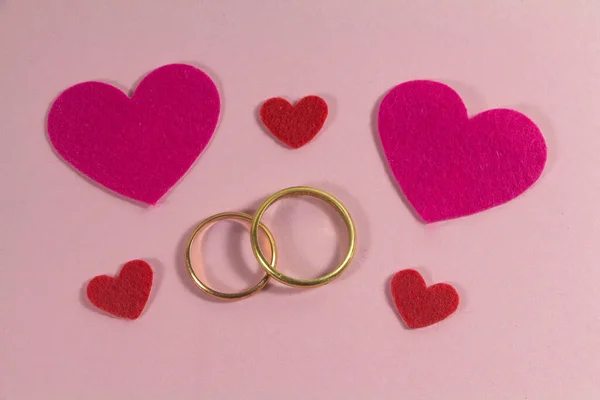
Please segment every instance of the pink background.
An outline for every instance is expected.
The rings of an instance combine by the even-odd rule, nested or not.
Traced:
[[[0,399],[492,399],[596,399],[600,394],[600,272],[597,249],[600,236],[600,134],[600,3],[596,1],[477,0],[449,1],[276,0],[254,1],[33,1],[0,0],[0,157],[3,194],[0,212]],[[410,79],[435,79],[451,85],[461,94],[472,114],[493,107],[511,107],[525,113],[541,127],[549,145],[549,161],[540,181],[522,197],[479,215],[426,226],[413,217],[388,176],[373,126],[377,103],[392,86]],[[176,61],[201,66],[218,83],[223,107],[220,123],[212,142],[188,175],[153,209],[118,199],[86,181],[56,157],[45,137],[45,113],[58,92],[73,84],[94,78],[129,89],[151,69]],[[301,292],[276,285],[250,299],[230,304],[206,300],[191,283],[183,263],[183,246],[196,222],[223,210],[251,210],[272,191],[299,184],[320,187],[338,195],[356,219],[359,243],[356,258],[347,273],[327,287]],[[266,216],[280,246],[280,268],[305,278],[331,267],[340,238],[333,212],[312,202],[299,199],[283,202]],[[457,313],[433,327],[412,331],[405,329],[391,306],[386,286],[395,270],[416,267],[430,283],[444,281],[454,284],[463,298]],[[83,295],[84,284],[96,274],[115,274],[125,261],[136,258],[148,259],[156,270],[156,284],[146,312],[134,323],[107,317],[90,308]],[[330,116],[316,141],[297,151],[286,150],[264,133],[256,119],[257,107],[267,98],[281,95],[293,100],[309,94],[322,95],[330,105]],[[221,288],[241,288],[257,279],[258,269],[252,257],[247,232],[235,223],[221,223],[204,237],[207,276]]]

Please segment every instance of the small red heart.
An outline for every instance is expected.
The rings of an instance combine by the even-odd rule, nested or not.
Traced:
[[[409,328],[419,328],[428,326],[436,323],[446,318],[456,311],[459,303],[459,296],[455,289],[451,285],[444,283],[440,283],[427,287],[426,283],[422,276],[416,270],[408,269],[396,273],[392,279],[391,284],[391,291],[395,305],[400,314]]]
[[[132,319],[137,319],[141,314],[148,300],[151,290],[153,279],[153,270],[147,262],[140,260],[134,260],[126,263],[116,278],[106,275],[96,276],[88,283],[87,290],[87,296],[91,303],[98,308],[112,315],[123,318]]]
[[[282,142],[292,148],[296,149],[301,147],[311,141],[316,135],[322,127],[328,115],[328,110],[327,103],[321,98],[317,96],[308,96],[303,98],[294,106],[284,98],[272,98],[264,102],[260,110],[260,115],[263,123],[274,136]]]

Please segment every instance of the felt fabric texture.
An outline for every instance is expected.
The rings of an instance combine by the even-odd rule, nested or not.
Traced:
[[[99,82],[84,82],[71,87],[62,92],[51,106],[47,121],[47,130],[50,141],[59,155],[81,173],[107,188],[125,197],[148,204],[153,205],[185,174],[208,144],[216,128],[220,111],[219,93],[214,83],[204,72],[190,65],[173,64],[163,66],[149,73],[139,84],[130,98],[122,91],[108,84]]]
[[[312,141],[322,127],[328,115],[328,107],[326,102],[321,97],[315,96],[308,96],[303,98],[294,106],[285,99],[279,97],[267,100],[261,107],[260,112],[261,120],[274,137],[291,148],[297,149]]]
[[[455,289],[450,285],[445,283],[440,283],[427,287],[426,282],[417,271],[410,269],[397,272],[392,279],[391,284],[391,291],[394,302],[397,309],[406,324],[409,328],[422,328],[436,323],[446,318],[455,312],[459,303],[459,296]]]
[[[153,280],[153,273],[152,269],[148,263],[142,260],[134,260],[126,263],[116,278],[107,275],[97,276],[90,281],[87,286],[87,297],[94,306],[114,316],[133,320],[138,318],[143,311],[148,300],[151,291]]]
[[[547,157],[546,143],[538,127],[526,116],[516,111],[507,109],[496,109],[485,111],[469,119],[465,105],[457,93],[449,87],[441,83],[430,81],[411,81],[396,86],[384,98],[379,108],[378,125],[381,141],[390,169],[407,199],[424,222],[428,223],[456,218],[476,213],[507,202],[521,194],[539,178],[545,165]]]

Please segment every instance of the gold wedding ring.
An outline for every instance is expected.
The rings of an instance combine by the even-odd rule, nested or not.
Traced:
[[[188,242],[185,255],[187,269],[194,283],[203,291],[207,294],[214,297],[226,300],[239,300],[250,296],[260,291],[267,283],[269,279],[268,273],[254,286],[243,291],[231,293],[221,292],[213,289],[200,279],[194,270],[191,258],[191,248],[197,236],[218,221],[232,219],[234,220],[252,222],[253,217],[245,213],[237,212],[225,212],[211,216],[200,223],[193,232]],[[271,259],[268,263],[271,268],[275,268],[277,259],[276,252],[276,247],[273,236],[266,226],[260,224],[260,229],[266,234],[271,250]]]
[[[356,246],[356,235],[354,223],[349,213],[343,205],[332,195],[324,191],[309,187],[291,187],[280,191],[269,197],[258,209],[252,221],[251,234],[251,243],[254,254],[263,269],[272,277],[285,285],[299,287],[315,287],[327,284],[342,274],[351,261],[354,255]],[[263,215],[268,208],[277,201],[285,197],[291,196],[310,196],[324,201],[333,206],[345,222],[349,236],[349,246],[346,255],[340,264],[332,271],[324,275],[317,278],[308,280],[295,278],[277,271],[268,261],[259,246],[258,229],[262,225],[260,221]]]
[[[229,300],[242,299],[258,292],[266,286],[270,277],[272,277],[284,285],[304,288],[321,286],[329,283],[341,275],[349,265],[354,255],[356,248],[356,231],[354,223],[349,213],[342,203],[329,193],[315,188],[299,186],[284,189],[267,198],[259,207],[254,217],[244,213],[230,212],[217,214],[201,222],[196,228],[190,238],[186,250],[186,263],[188,271],[193,281],[202,291],[217,298]],[[348,231],[349,243],[347,252],[340,264],[332,271],[314,279],[300,279],[282,273],[276,269],[277,263],[277,255],[275,241],[270,231],[261,221],[262,217],[270,206],[284,197],[310,196],[324,201],[332,206],[342,218]],[[211,288],[199,278],[192,266],[191,255],[191,246],[198,235],[214,223],[225,219],[234,219],[251,222],[250,239],[253,253],[266,275],[254,286],[241,292],[229,293],[217,291]],[[270,261],[265,255],[259,244],[259,229],[266,234],[271,250],[271,256]]]

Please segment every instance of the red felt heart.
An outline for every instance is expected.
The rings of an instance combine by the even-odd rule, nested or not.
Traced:
[[[391,282],[391,292],[397,309],[409,328],[419,328],[428,326],[436,323],[446,318],[456,311],[459,303],[459,296],[455,289],[451,285],[444,283],[440,283],[427,287],[426,283],[422,276],[416,271],[411,269],[406,269],[395,274]]]
[[[263,123],[274,136],[282,142],[292,148],[296,149],[301,147],[311,141],[316,135],[322,127],[328,115],[328,110],[327,103],[321,98],[317,96],[308,96],[303,98],[294,106],[284,98],[272,98],[266,101],[262,106],[260,110],[260,115]]]
[[[112,315],[123,318],[132,319],[137,319],[141,314],[148,300],[151,290],[153,279],[153,272],[149,264],[141,260],[134,260],[126,263],[116,278],[106,275],[96,276],[88,283],[87,290],[87,296],[91,303],[98,308]]]

